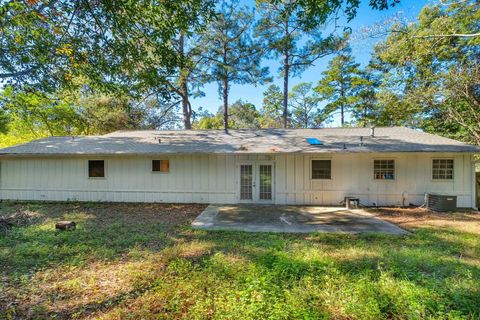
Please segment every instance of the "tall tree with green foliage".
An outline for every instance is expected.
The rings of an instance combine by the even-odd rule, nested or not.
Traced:
[[[238,100],[229,107],[230,118],[232,123],[232,127],[236,129],[256,129],[261,128],[261,114],[256,108],[254,104],[247,102],[241,100]]]
[[[419,15],[417,23],[405,26],[397,25],[387,40],[376,47],[375,58],[385,74],[378,97],[385,107],[380,117],[392,119],[392,115],[399,115],[396,121],[402,124],[424,129],[431,132],[438,132],[451,137],[480,144],[480,3],[476,1],[459,1],[448,4],[424,7]]]
[[[0,26],[2,30],[0,34],[0,46],[2,50],[0,57],[0,79],[16,86],[35,86],[37,90],[54,91],[69,84],[71,79],[81,75],[89,79],[90,83],[107,90],[118,88],[135,93],[166,82],[165,79],[178,64],[178,56],[170,43],[179,33],[196,27],[213,8],[215,2],[206,0],[164,1],[142,0],[138,1],[116,0],[94,1],[90,0],[64,1],[5,1],[0,4]]]
[[[217,19],[211,22],[207,29],[203,38],[204,58],[207,62],[207,70],[205,76],[205,82],[216,82],[218,85],[219,93],[223,101],[224,127],[227,131],[229,122],[228,120],[229,92],[231,84],[262,84],[269,80],[268,76],[268,68],[261,66],[261,61],[264,56],[264,51],[259,41],[253,37],[251,27],[254,22],[254,11],[244,7],[239,7],[238,1],[233,1],[229,2],[223,2],[217,15]]]
[[[202,83],[202,74],[205,64],[205,60],[202,54],[203,48],[202,37],[205,35],[204,30],[190,30],[188,32],[181,31],[177,38],[172,41],[172,45],[178,56],[178,65],[171,77],[167,77],[167,82],[172,94],[180,97],[183,117],[183,127],[186,129],[192,129],[192,119],[193,113],[191,101],[192,97],[202,96],[204,94],[200,90]]]
[[[253,103],[245,102],[240,99],[229,106],[229,122],[228,127],[234,129],[257,129],[262,127],[262,116]],[[223,106],[215,115],[208,112],[204,112],[199,120],[194,127],[197,129],[221,129],[223,126]]]
[[[348,49],[344,51],[332,59],[329,63],[326,70],[322,72],[322,77],[315,88],[315,90],[320,95],[320,99],[327,101],[324,111],[325,116],[329,117],[338,112],[340,113],[341,126],[345,126],[345,117],[346,113],[352,111],[353,107],[358,101],[357,93],[361,85],[365,84],[366,80],[362,76],[359,64],[355,62]]]
[[[283,95],[280,87],[272,83],[263,94],[262,111],[261,109],[262,117],[262,127],[267,128],[282,128],[282,107]]]
[[[47,98],[63,96],[67,89],[75,96],[87,86],[91,96],[128,96],[129,105],[135,101],[165,101],[165,105],[151,104],[159,106],[159,110],[148,112],[164,119],[164,110],[173,110],[167,100],[176,101],[179,92],[182,99],[185,127],[189,127],[191,109],[184,79],[188,79],[192,64],[189,47],[180,45],[182,36],[187,37],[199,32],[212,15],[215,4],[213,0],[159,1],[146,0],[134,1],[95,1],[89,0],[61,1],[5,1],[0,4],[0,48],[0,87],[9,86],[19,97],[30,91]],[[119,110],[108,111],[100,106],[98,112],[125,114],[124,105],[108,105]],[[45,107],[41,113],[51,113],[50,106],[37,103],[37,111]],[[11,107],[8,113],[11,119],[14,112]],[[84,115],[97,113],[89,107],[90,111]],[[69,105],[68,100],[57,105]],[[179,91],[172,90],[172,82]],[[78,79],[83,79],[84,83],[78,83]],[[118,116],[111,120],[122,118]]]
[[[312,83],[301,83],[294,86],[293,87],[289,95],[289,99],[292,121],[292,127],[297,128],[316,128],[320,127],[325,119],[323,118],[319,108],[319,97],[312,89]]]
[[[257,27],[257,32],[274,58],[280,60],[281,66],[279,72],[283,78],[283,126],[285,129],[288,125],[288,103],[289,81],[292,76],[298,76],[309,67],[313,65],[315,61],[339,50],[343,45],[342,39],[331,34],[325,38],[319,30],[319,26],[326,21],[326,17],[316,25],[307,27],[304,20],[298,18],[301,16],[301,5],[296,5],[297,1],[293,0],[286,0],[284,1],[261,1],[259,5],[261,17]]]
[[[0,134],[5,134],[8,130],[8,128],[7,128],[9,120],[10,120],[5,110],[4,110],[0,108]]]
[[[84,124],[72,99],[67,95],[58,94],[54,95],[35,90],[25,91],[19,91],[9,86],[1,92],[0,99],[0,106],[9,117],[10,123],[20,131],[30,134],[36,137],[42,137],[46,135],[68,135],[81,133]]]
[[[370,64],[361,72],[360,76],[364,79],[360,83],[356,95],[356,100],[351,111],[353,122],[358,126],[365,127],[377,124],[379,115],[382,107],[377,96],[381,82],[381,78],[382,74],[377,71]]]

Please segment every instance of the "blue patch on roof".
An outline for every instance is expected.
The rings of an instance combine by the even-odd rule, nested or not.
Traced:
[[[311,145],[323,145],[323,142],[319,140],[316,138],[306,138],[306,141]]]

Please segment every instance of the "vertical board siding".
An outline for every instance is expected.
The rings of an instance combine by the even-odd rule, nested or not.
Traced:
[[[220,155],[203,155],[201,156],[135,157],[105,157],[105,178],[88,178],[88,160],[94,158],[14,158],[1,160],[0,199],[23,200],[85,201],[146,202],[208,203],[212,202],[235,203],[235,189],[230,183],[233,179],[235,161],[230,156]],[[151,172],[151,163],[152,159],[170,159],[170,173]],[[98,157],[94,159],[103,159]]]
[[[392,154],[326,154],[293,156],[289,155],[277,155],[275,159],[276,163],[276,176],[277,204],[300,204],[339,205],[347,195],[359,197],[362,204],[369,205],[407,205],[411,203],[417,205],[423,204],[425,193],[438,193],[458,196],[457,203],[459,207],[474,207],[473,198],[471,160],[470,154],[397,153]],[[436,181],[432,179],[432,158],[453,158],[455,169],[453,181]],[[395,180],[375,180],[373,173],[373,163],[374,159],[395,159]],[[310,174],[312,159],[332,159],[332,178],[328,180],[312,180]]]
[[[0,160],[0,199],[25,200],[104,201],[125,202],[234,203],[238,202],[238,164],[242,162],[259,163],[264,160],[274,162],[274,199],[276,204],[298,204],[339,205],[345,196],[358,196],[363,205],[407,205],[411,203],[417,205],[423,204],[425,193],[437,193],[457,195],[459,207],[473,207],[474,196],[471,154],[400,153],[390,154],[321,154],[315,155],[287,154],[265,155],[178,155],[147,157],[142,156],[122,157],[105,157],[106,178],[88,179],[88,158],[10,158]],[[432,179],[432,158],[454,158],[454,181],[436,181]],[[395,179],[390,181],[374,179],[372,162],[376,159],[395,159]],[[332,177],[328,180],[311,180],[311,159],[330,159],[332,163]],[[170,159],[170,173],[151,172],[151,163],[153,159]],[[103,159],[97,156],[89,159]]]

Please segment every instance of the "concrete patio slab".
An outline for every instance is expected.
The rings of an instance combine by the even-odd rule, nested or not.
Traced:
[[[326,232],[359,233],[375,232],[399,235],[409,234],[408,232],[392,224],[380,219],[361,209],[350,210],[340,207],[296,206],[256,205],[209,205],[192,223],[193,228],[208,230],[230,230],[250,232],[273,232],[296,233]]]

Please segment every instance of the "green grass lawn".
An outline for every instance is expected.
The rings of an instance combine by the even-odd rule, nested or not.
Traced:
[[[0,215],[7,215],[20,210],[28,210],[34,218],[29,226],[15,228],[0,236],[0,318],[63,319],[71,318],[136,319],[480,319],[480,215],[466,213],[444,214],[431,214],[415,210],[379,210],[376,214],[410,230],[412,234],[404,237],[381,235],[312,234],[306,235],[200,231],[190,229],[189,224],[205,206],[199,205],[130,204],[78,204],[0,203]],[[77,231],[55,232],[55,221],[69,219],[78,222]]]

